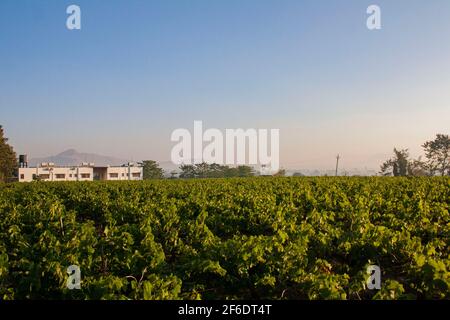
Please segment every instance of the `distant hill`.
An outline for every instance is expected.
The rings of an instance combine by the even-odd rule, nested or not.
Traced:
[[[108,166],[106,165],[116,166],[124,164],[130,162],[130,160],[122,159],[90,153],[80,153],[73,149],[70,149],[63,152],[53,156],[38,158],[33,158],[29,160],[29,166],[33,167],[39,165],[43,162],[52,162],[56,165],[63,166],[74,166],[79,165],[83,162],[93,163],[97,166]]]

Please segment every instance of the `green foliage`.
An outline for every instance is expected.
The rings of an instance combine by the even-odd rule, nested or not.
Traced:
[[[423,147],[425,151],[427,160],[427,165],[432,175],[438,174],[442,176],[446,175],[450,175],[450,139],[449,135],[437,134],[435,140],[426,142]]]
[[[400,150],[394,149],[394,157],[386,161],[382,164],[380,173],[385,176],[433,176],[437,175],[444,176],[450,176],[450,139],[449,135],[437,134],[434,140],[425,142],[422,146],[424,148],[426,161],[422,161],[420,156],[417,160],[409,159],[409,153],[407,149]]]
[[[381,174],[385,175],[385,176],[389,175],[398,176],[407,176],[412,174],[410,167],[409,153],[407,149],[400,150],[394,149],[394,157],[388,160],[382,164],[381,169]]]
[[[0,124],[0,182],[4,182],[8,181],[8,179],[12,177],[17,170],[18,164],[15,153],[12,147],[7,143],[8,139],[4,135],[3,127]]]
[[[400,178],[348,178],[344,177],[310,178],[260,178],[242,179],[155,180],[151,181],[36,183],[0,185],[0,299],[450,299],[450,217],[449,213],[450,177]],[[379,264],[382,274],[381,291],[366,289],[366,269],[369,264]],[[67,274],[65,269],[73,263],[81,268],[81,290],[66,289]]]
[[[146,160],[142,162],[143,170],[143,178],[144,180],[155,179],[160,179],[164,178],[164,172],[162,168],[160,168],[157,162],[152,160]]]

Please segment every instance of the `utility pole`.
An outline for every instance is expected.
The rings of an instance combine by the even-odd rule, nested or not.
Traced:
[[[336,167],[335,176],[339,175],[338,174],[338,170],[339,160],[340,158],[339,153],[336,158]]]

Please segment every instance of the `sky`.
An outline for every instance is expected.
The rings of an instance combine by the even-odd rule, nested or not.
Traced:
[[[422,154],[421,145],[439,133],[449,134],[450,109],[450,0],[398,0],[394,1],[366,0],[147,0],[0,0],[0,122],[17,153],[37,157],[52,155],[70,148],[127,159],[168,161],[174,143],[170,141],[171,132],[179,128],[193,129],[194,120],[201,120],[205,128],[231,129],[238,128],[280,129],[280,162],[285,168],[334,169],[336,154],[340,154],[342,168],[377,168],[392,152],[393,148],[408,148],[414,158]],[[66,7],[76,3],[81,9],[81,30],[68,30]],[[373,3],[381,8],[381,30],[368,30],[366,8]]]

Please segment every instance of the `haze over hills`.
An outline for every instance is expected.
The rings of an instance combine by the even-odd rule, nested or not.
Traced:
[[[93,163],[98,166],[108,166],[106,165],[116,166],[128,163],[130,160],[115,158],[115,157],[100,155],[92,153],[81,153],[74,149],[68,149],[68,150],[53,156],[38,158],[33,158],[29,160],[29,166],[37,166],[44,162],[51,162],[61,166],[74,166],[79,165],[84,162]]]

